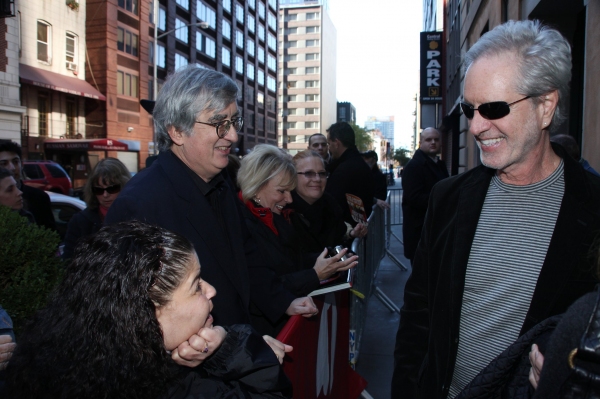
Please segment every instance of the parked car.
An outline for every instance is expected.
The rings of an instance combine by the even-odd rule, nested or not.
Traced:
[[[53,192],[46,191],[50,198],[52,211],[61,240],[63,240],[66,233],[68,223],[75,214],[86,208],[86,203],[78,198],[68,196]]]
[[[72,195],[73,192],[71,179],[66,171],[58,163],[51,161],[36,161],[28,160],[23,162],[24,178],[23,180],[24,184],[41,189],[45,191],[49,191],[66,195]]]

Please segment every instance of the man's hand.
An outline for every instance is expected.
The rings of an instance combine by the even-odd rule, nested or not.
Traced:
[[[368,231],[368,225],[362,223],[358,223],[349,233],[350,238],[362,238],[367,235]]]
[[[271,347],[277,358],[280,363],[281,364],[285,355],[285,353],[293,351],[293,347],[289,345],[283,343],[268,335],[264,335],[263,338],[267,344]]]
[[[298,298],[291,302],[291,303],[285,313],[290,316],[297,315],[301,315],[304,317],[310,317],[314,316],[318,314],[318,310],[311,297],[303,297],[302,298]]]
[[[17,345],[12,341],[12,337],[9,335],[0,335],[0,371],[7,369],[8,362],[12,356],[13,353]]]
[[[544,361],[544,357],[539,350],[538,346],[534,343],[531,350],[529,354],[529,359],[531,364],[531,368],[529,374],[529,381],[536,390],[537,388],[540,376]]]
[[[227,334],[223,328],[219,326],[206,327],[201,328],[198,333],[193,335],[186,341],[173,350],[171,354],[173,360],[180,365],[190,367],[195,367],[202,363],[207,358],[213,354],[215,350],[220,347]]]
[[[380,207],[380,208],[384,210],[386,209],[390,209],[390,205],[385,201],[378,199],[377,200],[376,205]]]

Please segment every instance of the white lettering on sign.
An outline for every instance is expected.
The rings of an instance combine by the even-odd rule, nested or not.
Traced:
[[[441,54],[439,51],[427,51],[427,59],[431,60],[432,58],[437,57]]]

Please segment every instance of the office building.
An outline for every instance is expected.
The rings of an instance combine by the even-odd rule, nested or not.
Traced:
[[[345,122],[352,123],[356,124],[356,108],[349,102],[337,102],[337,122]]]
[[[391,147],[394,147],[394,116],[378,117],[373,116],[369,116],[365,122],[365,126],[368,130],[372,129],[376,129],[380,131]]]
[[[278,143],[280,147],[288,149],[290,153],[294,154],[307,148],[309,136],[316,133],[325,133],[326,129],[337,120],[336,78],[336,30],[327,12],[326,4],[319,2],[280,1],[278,45],[279,49],[278,100]]]

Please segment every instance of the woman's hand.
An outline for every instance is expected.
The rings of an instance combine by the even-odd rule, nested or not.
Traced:
[[[349,250],[345,248],[333,257],[327,257],[328,253],[327,249],[324,250],[317,259],[314,267],[313,267],[320,281],[328,278],[337,272],[347,270],[357,265],[358,256],[354,255],[343,261],[339,261]]]
[[[283,343],[268,335],[264,335],[263,338],[265,341],[271,348],[275,354],[280,364],[282,364],[283,360],[285,356],[285,353],[293,351],[293,347],[289,345]]]
[[[12,341],[12,337],[9,335],[0,335],[0,371],[5,370],[12,355],[17,345]]]
[[[367,235],[368,231],[368,227],[367,225],[362,223],[358,223],[349,233],[350,238],[354,239],[355,238],[362,238]]]
[[[190,367],[195,367],[202,363],[207,358],[213,354],[221,345],[227,334],[225,330],[219,326],[203,327],[197,333],[193,335],[186,341],[179,345],[176,349],[172,351],[172,359],[179,365]]]
[[[291,302],[291,303],[285,313],[290,316],[297,315],[301,315],[304,317],[310,317],[314,316],[318,314],[318,310],[311,297],[303,297],[302,298],[298,298]]]
[[[544,357],[539,350],[538,346],[534,343],[531,350],[529,354],[529,359],[531,364],[531,368],[529,374],[529,380],[534,389],[537,389],[538,384],[540,376],[544,361]]]

